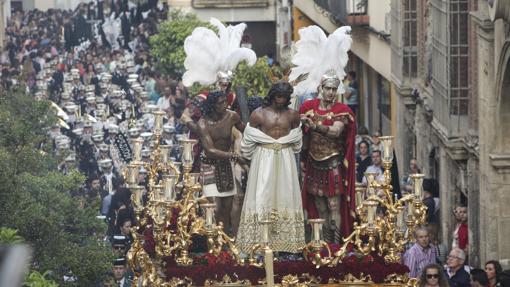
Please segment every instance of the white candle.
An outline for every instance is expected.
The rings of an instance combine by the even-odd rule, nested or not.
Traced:
[[[164,164],[166,164],[168,161],[169,154],[171,147],[170,145],[160,145],[161,162]]]
[[[128,167],[128,183],[133,185],[137,184],[138,180],[138,174],[139,168],[138,166],[133,164],[129,164]]]
[[[407,206],[408,208],[408,220],[413,220],[414,218],[414,205],[411,201],[410,204],[409,202]]]
[[[213,208],[208,207],[207,209],[206,207],[206,227],[211,228],[213,224],[213,215],[214,211]]]
[[[403,208],[398,208],[397,219],[397,228],[398,230],[402,230],[402,228],[404,225],[404,217]]]
[[[141,153],[142,149],[143,139],[139,138],[133,140],[133,153],[134,161],[136,162],[140,162],[141,160]]]
[[[424,175],[422,174],[414,174],[411,176],[413,180],[414,194],[417,199],[421,199],[422,198],[423,190],[423,179]]]
[[[153,197],[155,201],[160,201],[161,199],[161,194],[162,186],[160,185],[153,185],[152,188]]]
[[[176,176],[174,175],[165,175],[164,177],[163,184],[164,192],[166,201],[170,202],[174,201],[175,197],[175,192],[174,194],[175,188],[175,184]]]
[[[154,130],[154,132],[159,134],[162,132],[163,128],[163,115],[166,113],[162,111],[156,111],[153,113],[155,117]]]

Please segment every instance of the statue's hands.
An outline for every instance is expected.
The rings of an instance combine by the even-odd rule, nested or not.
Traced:
[[[315,129],[315,124],[312,120],[312,119],[305,115],[301,115],[300,118],[302,124],[309,128],[314,129]]]

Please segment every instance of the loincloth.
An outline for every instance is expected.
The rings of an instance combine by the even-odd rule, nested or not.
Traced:
[[[203,185],[215,184],[217,188],[218,192],[228,192],[234,189],[235,186],[234,175],[231,162],[227,159],[212,159],[202,156],[201,161],[201,172],[203,180]]]

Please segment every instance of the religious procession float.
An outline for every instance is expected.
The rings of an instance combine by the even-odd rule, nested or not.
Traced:
[[[134,242],[128,254],[128,261],[135,273],[134,286],[204,286],[208,285],[241,286],[259,285],[280,286],[340,285],[349,286],[374,285],[389,286],[416,285],[416,281],[408,277],[408,268],[401,263],[401,256],[406,245],[412,241],[414,228],[424,223],[426,209],[422,202],[422,174],[411,175],[414,182],[414,192],[399,198],[392,192],[392,176],[393,148],[391,136],[381,137],[384,174],[378,177],[373,173],[365,173],[366,184],[356,183],[352,177],[346,185],[352,184],[354,192],[346,196],[353,220],[348,234],[344,233],[336,243],[327,243],[323,236],[324,218],[315,218],[307,220],[311,237],[308,243],[300,248],[300,254],[286,254],[282,252],[274,252],[273,237],[278,236],[276,222],[286,215],[275,209],[270,216],[259,218],[252,240],[256,242],[245,251],[236,246],[236,239],[228,235],[222,222],[216,221],[215,211],[216,207],[204,194],[201,174],[192,172],[196,153],[197,139],[180,138],[182,152],[181,162],[172,161],[169,156],[172,146],[161,144],[164,112],[155,111],[153,133],[149,144],[153,147],[150,161],[142,161],[141,153],[144,140],[135,140],[133,146],[133,159],[127,166],[126,175],[138,224],[133,232]],[[316,89],[317,85],[332,80],[338,86],[345,75],[344,70],[351,41],[348,27],[343,27],[328,37],[322,31],[314,32],[312,28],[301,32],[301,54],[299,50],[297,56],[308,53],[313,61],[300,61],[314,64],[309,67],[303,67],[298,60],[293,62],[297,68],[290,77],[295,83],[309,83]],[[204,83],[210,84],[217,80],[216,72],[232,70],[240,60],[252,62],[250,52],[239,50],[239,41],[245,26],[226,27],[219,23],[215,23],[220,34],[206,28],[197,28],[186,41],[185,49],[187,54],[186,67],[190,73],[184,75],[183,80],[191,83],[204,76],[193,72],[194,68],[204,70],[204,60],[211,56],[198,57],[200,61],[193,66],[192,50],[212,46],[227,52],[210,61],[220,64],[209,69],[211,74]],[[149,179],[147,188],[138,185],[138,173],[141,167],[147,170]],[[326,53],[339,53],[337,49],[343,49],[337,63]],[[201,42],[208,38],[213,39],[216,46]],[[278,153],[280,149],[272,147],[274,154]]]

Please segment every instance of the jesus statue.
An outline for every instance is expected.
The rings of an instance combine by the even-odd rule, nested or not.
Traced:
[[[236,244],[242,252],[248,253],[252,246],[261,242],[262,227],[260,223],[263,220],[272,220],[269,229],[270,246],[274,251],[298,253],[305,244],[304,231],[304,217],[295,154],[300,152],[302,144],[302,131],[300,125],[300,117],[298,112],[288,108],[293,88],[288,82],[280,81],[273,85],[266,98],[265,106],[257,109],[251,114],[249,122],[245,129],[241,147],[242,155],[251,161],[246,192],[237,235]]]

